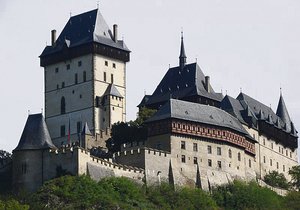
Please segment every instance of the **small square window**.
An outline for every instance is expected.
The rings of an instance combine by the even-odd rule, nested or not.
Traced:
[[[185,141],[181,141],[181,149],[186,149]]]
[[[116,68],[116,64],[114,63],[112,64],[113,68]]]
[[[217,147],[217,155],[221,155],[221,147]]]
[[[193,151],[198,151],[197,143],[193,143]]]
[[[222,166],[221,161],[217,161],[218,168],[220,168],[221,170]]]
[[[212,149],[210,145],[208,145],[207,148],[208,154],[212,154]]]
[[[108,61],[105,61],[105,66],[108,66]]]
[[[70,68],[70,64],[69,65],[68,63],[66,67],[68,71]]]
[[[210,159],[208,159],[208,166],[211,167],[212,167],[212,160]]]
[[[185,163],[186,162],[185,155],[182,155],[181,158],[182,163]]]
[[[78,61],[78,65],[79,67],[82,66],[82,61]]]

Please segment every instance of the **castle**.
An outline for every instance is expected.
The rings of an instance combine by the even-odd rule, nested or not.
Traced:
[[[149,184],[164,181],[177,185],[186,185],[209,190],[211,186],[228,183],[235,179],[250,180],[261,180],[268,173],[274,170],[282,173],[289,179],[288,170],[298,164],[297,159],[298,138],[296,129],[289,115],[282,94],[280,97],[276,113],[269,107],[242,92],[235,98],[216,93],[210,83],[210,77],[205,75],[196,62],[187,65],[183,36],[181,40],[181,46],[178,66],[169,69],[152,95],[145,95],[138,107],[145,107],[158,110],[155,114],[145,122],[148,128],[148,137],[146,141],[124,144],[121,149],[109,158],[101,158],[93,156],[90,151],[97,147],[105,148],[105,141],[109,138],[112,124],[126,121],[126,64],[130,59],[130,51],[122,40],[118,40],[118,27],[114,24],[112,32],[98,9],[96,9],[70,18],[57,39],[55,29],[51,33],[51,46],[47,46],[40,56],[40,65],[44,67],[45,119],[42,114],[29,115],[19,143],[13,152],[12,176],[14,189],[36,190],[46,181],[66,173],[76,175],[87,174],[96,180],[109,176],[123,176]]]

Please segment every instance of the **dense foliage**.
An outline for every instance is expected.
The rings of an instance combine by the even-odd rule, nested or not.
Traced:
[[[231,184],[213,188],[211,194],[199,189],[173,187],[163,182],[160,186],[146,186],[138,184],[126,178],[116,178],[114,177],[103,179],[97,182],[86,176],[64,176],[45,183],[38,192],[31,195],[26,194],[22,195],[16,195],[13,197],[0,198],[0,210],[5,209],[39,209],[138,209],[164,209],[162,210],[175,209],[182,210],[187,209],[191,210],[195,209],[208,210],[270,210],[268,209],[277,210],[299,210],[300,202],[300,193],[296,191],[292,191],[285,197],[281,197],[274,192],[267,188],[261,187],[254,182],[247,184],[242,182],[236,181]]]
[[[254,182],[247,184],[242,182],[236,181],[232,184],[223,186],[216,187],[218,188],[213,189],[212,195],[217,204],[225,209],[231,210],[250,209],[268,210],[270,209],[274,210],[278,209],[279,210],[283,209],[282,206],[282,198],[270,189],[258,186],[258,184]]]
[[[289,174],[291,177],[291,184],[295,189],[300,190],[300,165],[296,165],[298,166],[294,166],[289,170]]]
[[[144,122],[152,116],[156,111],[151,109],[145,108],[141,108],[138,113],[136,120],[127,122],[119,122],[112,125],[111,135],[112,137],[111,138],[107,140],[107,146],[111,152],[115,152],[120,150],[120,148],[123,143],[138,142],[145,141],[147,138],[147,128]]]
[[[283,173],[279,173],[276,171],[271,171],[271,172],[265,175],[264,180],[267,184],[274,187],[278,187],[283,189],[287,189],[289,188],[289,184]]]

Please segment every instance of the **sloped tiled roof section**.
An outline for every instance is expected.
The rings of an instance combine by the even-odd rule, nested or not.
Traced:
[[[66,47],[70,48],[74,47],[88,43],[95,42],[126,51],[130,51],[122,40],[117,40],[116,43],[113,39],[113,35],[102,15],[98,9],[96,9],[91,11],[84,13],[71,17],[65,26],[55,43],[55,46],[47,46],[42,53],[41,57],[63,50],[65,46]]]
[[[202,123],[204,124],[211,125],[228,128],[244,134],[248,136],[248,132],[244,129],[241,123],[234,117],[225,111],[215,107],[201,104],[183,101],[182,100],[170,99],[167,103],[160,108],[155,115],[145,122],[150,122],[162,120],[171,118],[185,120],[189,121]]]
[[[18,145],[15,149],[15,151],[22,150],[30,150],[47,149],[51,148],[54,149],[56,148],[52,141],[46,124],[44,118],[42,114],[32,114],[34,115],[29,115],[24,129],[20,140]]]
[[[256,100],[249,96],[244,93],[240,93],[236,99],[229,96],[225,96],[221,103],[221,108],[237,118],[241,123],[248,125],[253,126],[253,128],[257,129],[257,124],[256,122],[260,120],[265,122],[278,128],[296,137],[297,137],[297,133],[292,122],[290,118],[282,96],[280,98],[276,114],[274,112],[271,108]],[[251,125],[248,123],[251,122]]]
[[[146,105],[152,104],[159,103],[169,100],[171,98],[182,99],[187,97],[196,96],[200,96],[204,97],[218,101],[221,101],[223,97],[221,93],[215,93],[212,87],[210,87],[210,93],[205,88],[205,76],[200,68],[197,63],[194,63],[185,65],[182,69],[180,66],[171,68],[169,69],[159,84],[154,92],[146,103]]]
[[[123,97],[119,91],[117,89],[114,84],[110,84],[107,88],[104,94],[105,95],[110,95],[119,97],[123,98]]]
[[[287,131],[291,131],[292,129],[292,122],[289,115],[288,111],[283,98],[281,94],[280,97],[276,113],[276,115],[280,117],[280,118],[286,125],[286,129]]]

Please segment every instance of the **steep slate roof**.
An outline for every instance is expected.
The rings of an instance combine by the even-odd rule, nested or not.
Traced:
[[[280,118],[286,125],[286,130],[290,131],[292,130],[291,125],[292,127],[292,122],[288,113],[284,100],[282,96],[282,95],[281,93],[276,113],[276,115],[280,117]]]
[[[65,46],[69,48],[75,47],[81,45],[88,43],[95,42],[99,43],[122,50],[129,51],[124,42],[119,39],[116,43],[113,39],[113,35],[106,22],[98,9],[97,9],[84,13],[71,17],[58,38],[55,43],[55,47],[47,46],[42,53],[41,56],[43,56],[57,52],[62,50]]]
[[[195,103],[184,101],[174,99],[170,99],[167,103],[160,108],[151,118],[146,121],[147,123],[160,120],[172,118],[190,121],[211,125],[229,128],[246,135],[249,137],[248,133],[237,119],[225,111],[218,108],[212,106]]]
[[[260,120],[264,121],[284,131],[293,135],[293,136],[297,136],[297,131],[292,129],[293,125],[291,121],[286,107],[281,95],[280,98],[276,114],[274,112],[271,108],[243,93],[240,93],[236,99],[229,96],[225,96],[221,103],[221,108],[236,117],[240,122],[244,124],[248,124],[250,119],[253,124],[256,128],[256,121]]]
[[[145,95],[137,107],[144,107],[147,102],[149,99],[151,95]]]
[[[123,97],[117,89],[114,84],[109,84],[104,94],[105,95],[111,95],[123,98]]]
[[[20,140],[18,145],[14,150],[14,151],[23,150],[34,150],[41,149],[56,148],[53,143],[50,136],[48,129],[43,116],[42,114],[32,114],[34,115],[29,115],[24,129]]]
[[[205,76],[200,68],[197,63],[194,63],[185,65],[182,69],[180,66],[171,68],[169,69],[159,84],[154,92],[146,103],[147,105],[151,104],[160,103],[166,101],[170,98],[176,98],[180,99],[192,96],[201,96],[218,101],[221,101],[223,97],[221,93],[215,93],[211,86],[210,88],[211,92],[207,92],[205,88]]]

